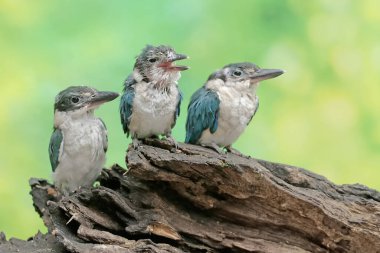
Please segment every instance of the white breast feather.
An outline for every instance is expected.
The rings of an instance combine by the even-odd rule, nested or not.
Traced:
[[[133,103],[133,112],[131,116],[131,121],[129,127],[132,136],[136,135],[139,138],[143,138],[155,135],[163,135],[171,133],[171,127],[174,121],[176,108],[177,108],[179,92],[177,85],[174,83],[165,91],[161,91],[157,89],[153,89],[143,82],[135,85],[135,95]]]
[[[105,161],[104,143],[107,143],[106,137],[102,123],[100,120],[94,117],[89,117],[89,118],[73,120],[65,120],[59,127],[63,134],[63,143],[60,152],[59,163],[53,175],[53,178],[56,186],[67,192],[70,192],[82,186],[91,186],[99,175],[104,165]]]
[[[250,87],[249,83],[240,85],[222,85],[219,83],[214,83],[211,81],[207,86],[217,92],[220,100],[220,115],[218,121],[218,127],[216,132],[212,134],[207,129],[203,132],[199,141],[200,144],[209,145],[214,143],[222,147],[232,145],[244,131],[251,118],[255,111],[258,104],[258,98],[255,94],[255,90]],[[215,82],[221,82],[219,79]]]

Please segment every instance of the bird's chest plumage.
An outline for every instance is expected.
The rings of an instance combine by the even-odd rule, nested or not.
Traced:
[[[91,160],[95,160],[104,152],[103,149],[104,138],[105,134],[103,133],[104,129],[99,119],[93,118],[95,119],[91,119],[77,120],[72,122],[68,122],[63,129],[64,143],[64,147],[65,151],[69,154],[81,154],[82,157],[85,156]]]
[[[175,119],[175,113],[178,103],[179,91],[177,86],[175,83],[165,90],[151,88],[145,83],[137,83],[135,89],[135,94],[133,102],[133,108],[131,117],[131,121],[129,126],[131,133],[137,135],[138,138],[142,138],[154,135],[166,134],[171,131],[172,125]]]
[[[87,119],[67,120],[58,127],[62,131],[63,139],[59,159],[59,163],[53,175],[54,180],[58,187],[69,192],[74,190],[81,186],[90,186],[96,179],[99,175],[105,163],[105,153],[104,149],[107,144],[107,136],[106,131],[101,121],[96,118],[85,118]]]
[[[250,121],[256,109],[258,100],[257,96],[253,94],[251,90],[247,89],[240,90],[229,87],[221,87],[216,92],[220,100],[218,126],[216,133],[211,134],[209,130],[204,131],[199,142],[206,144],[215,143],[221,146],[228,146],[235,142],[243,132]]]
[[[248,124],[255,110],[255,103],[256,97],[249,92],[242,93],[233,89],[220,89],[218,94],[220,101],[220,110],[219,125],[223,127],[238,127],[236,128],[244,127]]]

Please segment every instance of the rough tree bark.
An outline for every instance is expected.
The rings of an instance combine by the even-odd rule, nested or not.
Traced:
[[[31,252],[31,248],[39,252],[380,252],[380,193],[361,185],[335,185],[323,177],[300,168],[233,155],[220,155],[209,149],[191,145],[181,144],[176,152],[164,141],[148,140],[136,150],[129,148],[127,155],[128,172],[116,165],[110,170],[104,170],[99,180],[100,186],[90,189],[82,189],[68,197],[60,197],[45,180],[31,179],[32,194],[35,207],[48,228],[48,235],[37,235],[26,242],[18,240],[5,241],[5,236],[0,234],[0,252]]]

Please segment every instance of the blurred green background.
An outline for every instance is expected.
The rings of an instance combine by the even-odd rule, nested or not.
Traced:
[[[244,153],[263,159],[300,166],[321,174],[338,184],[358,182],[380,190],[380,73],[380,0],[353,1],[250,0],[220,1],[214,0],[118,1],[83,0],[75,1],[30,1],[0,0],[0,9],[0,227],[7,235],[25,238],[35,234],[38,229],[46,230],[34,210],[29,192],[28,179],[32,177],[50,178],[51,172],[47,150],[53,122],[53,104],[55,95],[69,85],[90,85],[103,90],[121,91],[123,80],[131,72],[135,57],[146,44],[170,44],[179,52],[187,54],[192,58],[181,63],[190,65],[191,70],[184,72],[179,84],[185,95],[180,118],[174,130],[174,136],[182,141],[185,135],[186,108],[191,95],[206,79],[211,72],[230,62],[253,61],[262,67],[286,69],[287,73],[279,78],[264,82],[259,89],[260,109],[251,124],[235,146]],[[105,120],[109,130],[109,149],[107,166],[118,163],[124,166],[124,155],[129,142],[122,133],[118,112],[118,100],[102,107],[97,114]]]

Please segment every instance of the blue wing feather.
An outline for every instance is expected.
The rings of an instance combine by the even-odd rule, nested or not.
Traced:
[[[183,95],[181,91],[179,91],[178,100],[176,109],[174,117],[174,120],[171,126],[173,128],[175,126],[177,118],[179,117],[180,113],[180,109],[181,103],[183,99]]]
[[[183,95],[181,91],[179,91],[178,104],[177,103],[176,113],[176,117],[177,119],[180,115],[180,109],[181,103],[183,99]]]
[[[108,148],[108,137],[107,128],[104,122],[100,117],[99,119],[101,123],[103,128],[103,133],[102,131],[103,137],[103,149],[105,153],[107,152]]]
[[[255,110],[250,119],[248,123],[247,122],[247,126],[252,120],[252,119],[255,115],[256,114],[259,107],[259,97],[256,96],[256,105]]]
[[[189,104],[188,109],[188,115],[186,125],[186,137],[185,142],[188,143],[196,144],[201,136],[203,131],[207,129],[212,133],[216,131],[218,127],[219,107],[220,101],[217,93],[204,87],[202,87],[194,93]]]
[[[134,79],[131,74],[127,79],[124,84],[124,88],[123,89],[124,93],[121,97],[120,104],[120,113],[121,121],[124,133],[126,133],[128,137],[129,135],[129,130],[130,118],[132,114],[133,105],[133,101],[135,94],[135,89],[134,85],[138,82]]]
[[[60,129],[55,129],[51,137],[49,147],[49,156],[51,165],[53,172],[54,172],[57,167],[59,163],[60,149],[62,145],[63,139],[63,135]]]

